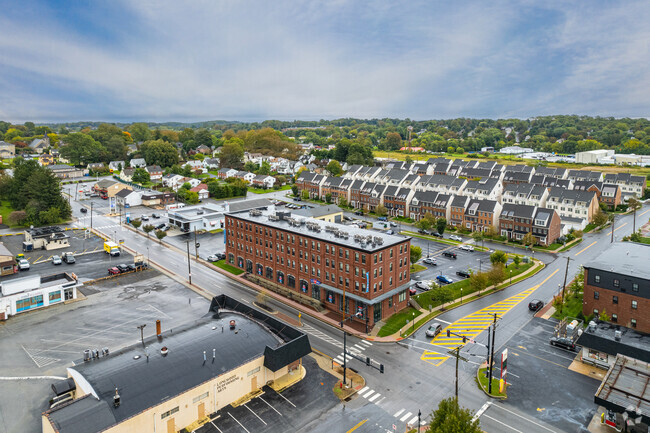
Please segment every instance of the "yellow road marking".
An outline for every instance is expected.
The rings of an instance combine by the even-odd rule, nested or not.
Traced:
[[[589,245],[581,250],[573,256],[577,256],[579,255],[586,250],[598,242],[596,241],[595,241]]]
[[[615,232],[621,228],[622,228],[626,225],[628,224],[626,223],[623,224],[618,227],[614,229],[614,233]]]
[[[469,339],[473,339],[490,326],[493,322],[495,312],[498,319],[544,284],[560,270],[556,269],[540,283],[524,291],[514,295],[509,298],[470,314],[448,325],[440,334],[430,341],[430,344],[436,345],[442,347],[450,347],[454,348],[462,344],[462,337],[453,336],[447,337],[446,332],[448,329],[457,331],[464,330],[463,334]],[[441,358],[431,356],[436,352],[424,352],[420,359],[436,366],[440,365],[451,357],[443,355],[446,358],[435,364],[429,360]]]
[[[650,210],[646,210],[646,211],[640,214],[639,216],[642,216],[649,212],[650,212]]]
[[[351,433],[352,432],[361,426],[366,422],[369,420],[367,419],[364,420],[360,422],[351,429],[347,431],[347,433]]]

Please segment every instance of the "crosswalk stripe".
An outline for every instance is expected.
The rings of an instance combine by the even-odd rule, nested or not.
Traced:
[[[362,397],[367,398],[374,393],[375,393],[375,391],[371,389],[372,390],[367,391],[367,393],[363,395],[362,396]]]
[[[403,415],[401,419],[400,417],[400,421],[403,422],[411,416],[412,414],[411,412],[407,412],[404,416]]]
[[[417,415],[409,421],[409,424],[413,425],[418,419]]]
[[[368,346],[372,346],[372,343],[366,340],[361,340],[361,343],[366,345]]]
[[[399,410],[396,414],[395,412],[394,418],[395,416],[396,418],[400,415],[406,410],[404,409]]]
[[[381,394],[380,393],[376,393],[375,395],[368,399],[371,403],[372,402],[378,398]]]
[[[359,394],[361,394],[368,390],[370,388],[367,386],[365,387],[359,391]]]

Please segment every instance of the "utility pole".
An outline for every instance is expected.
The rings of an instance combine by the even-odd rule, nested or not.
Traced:
[[[495,336],[496,323],[497,319],[497,313],[494,313],[494,320],[492,330],[492,338],[490,350],[489,362],[488,369],[489,373],[488,378],[488,394],[491,394],[492,390],[492,381],[493,373],[492,369],[494,356]]]
[[[194,234],[195,252],[195,257],[197,261],[198,259],[198,246],[199,244],[197,242],[197,235],[196,226],[194,229]]]
[[[91,229],[92,231],[93,225],[93,207],[94,203],[91,201],[90,215]]]
[[[560,306],[560,312],[562,312],[564,301],[565,296],[565,292],[567,277],[570,258],[570,257],[567,256],[567,261],[565,271],[564,282],[562,288],[562,303]]]
[[[189,240],[186,242],[187,246],[187,251],[188,269],[188,278],[190,286],[192,284],[191,267],[190,253],[189,246]]]
[[[136,328],[140,329],[141,333],[141,341],[143,346],[145,345],[144,343],[143,334],[143,330],[146,326],[146,324],[141,324],[143,325],[136,326]]]
[[[613,243],[614,239],[614,232],[615,218],[615,214],[612,214],[612,221],[611,238],[610,243]]]
[[[461,359],[466,362],[469,360],[465,358],[460,355],[460,350],[463,346],[459,344],[456,348],[446,352],[456,358],[455,371],[455,397],[458,401],[458,372],[459,360]],[[448,339],[452,334],[457,337],[461,337],[465,344],[467,340],[467,337],[463,335],[454,333],[447,329],[447,335]]]
[[[420,433],[421,419],[421,410],[418,410],[418,426],[417,433]]]

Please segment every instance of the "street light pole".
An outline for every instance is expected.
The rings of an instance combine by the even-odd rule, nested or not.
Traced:
[[[564,282],[562,288],[562,303],[560,307],[560,312],[562,312],[562,308],[564,303],[565,293],[566,283],[567,279],[568,269],[569,265],[570,257],[567,257],[567,261],[565,271]]]
[[[91,231],[93,227],[93,207],[94,203],[91,200],[90,216],[91,227]]]
[[[614,234],[615,218],[615,214],[612,214],[612,221],[611,238],[610,243],[613,243],[614,241]]]
[[[492,338],[490,352],[488,369],[489,373],[488,380],[488,394],[491,394],[492,390],[492,381],[493,373],[492,369],[494,357],[494,347],[496,342],[495,339],[495,333],[497,317],[497,313],[494,313],[494,321],[492,327]]]
[[[143,330],[146,326],[146,324],[143,324],[136,327],[141,330],[141,340],[143,347],[145,344],[144,345],[143,334]]]
[[[189,239],[186,243],[187,247],[187,251],[188,269],[188,278],[190,286],[192,284],[191,267],[190,253],[189,246]]]

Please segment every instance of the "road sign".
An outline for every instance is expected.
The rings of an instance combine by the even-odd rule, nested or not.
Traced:
[[[196,242],[198,243],[195,243],[195,247],[198,248],[200,247],[200,243]]]

